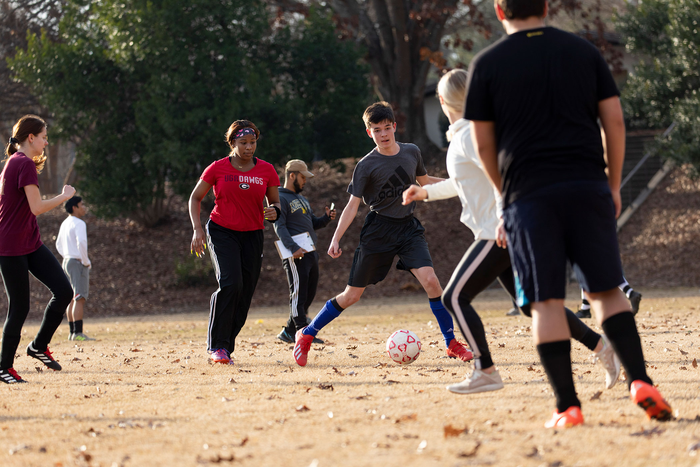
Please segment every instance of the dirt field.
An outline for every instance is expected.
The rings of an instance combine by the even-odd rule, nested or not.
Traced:
[[[27,325],[15,367],[30,384],[0,387],[0,466],[165,466],[224,465],[249,466],[466,466],[470,465],[541,466],[691,466],[700,465],[700,420],[698,350],[700,290],[681,289],[669,291],[646,291],[638,319],[650,375],[677,413],[677,420],[664,424],[646,421],[643,411],[630,402],[625,383],[605,392],[603,368],[590,362],[589,352],[578,343],[573,343],[574,374],[586,421],[585,425],[567,430],[545,430],[542,425],[554,408],[554,399],[531,341],[530,320],[524,317],[508,318],[503,315],[510,305],[501,291],[488,291],[475,305],[484,318],[494,357],[507,386],[502,391],[466,396],[453,395],[444,386],[462,379],[471,366],[444,357],[444,344],[427,304],[396,301],[365,302],[349,310],[320,334],[327,344],[313,346],[307,368],[295,365],[290,346],[274,339],[287,314],[283,309],[255,309],[240,337],[233,367],[209,364],[205,351],[206,313],[142,318],[87,319],[86,330],[100,341],[77,344],[66,340],[67,326],[62,327],[51,346],[64,371],[37,370],[38,363],[22,352],[38,325]],[[384,351],[385,340],[392,331],[402,328],[413,330],[422,340],[424,351],[415,363],[404,368],[391,363]]]

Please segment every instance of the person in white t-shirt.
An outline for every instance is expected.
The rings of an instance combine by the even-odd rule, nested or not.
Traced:
[[[70,214],[61,225],[56,241],[56,247],[59,253],[63,258],[62,267],[69,279],[74,292],[73,299],[67,309],[67,313],[70,329],[69,340],[82,341],[96,340],[87,336],[83,331],[83,322],[84,306],[89,294],[89,273],[92,265],[88,255],[88,245],[86,223],[82,219],[88,211],[80,196],[74,196],[66,202],[65,209]]]

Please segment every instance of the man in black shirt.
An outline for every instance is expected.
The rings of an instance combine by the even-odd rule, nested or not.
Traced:
[[[496,12],[508,35],[476,56],[470,66],[464,118],[471,120],[473,140],[488,176],[503,195],[504,216],[498,239],[500,246],[509,243],[519,305],[531,304],[533,319],[533,335],[541,361],[557,398],[557,410],[545,427],[565,427],[582,424],[583,420],[571,373],[570,334],[564,311],[566,260],[570,261],[601,325],[626,370],[633,400],[645,410],[649,418],[667,420],[671,418],[671,408],[654,387],[646,372],[641,344],[629,302],[617,287],[623,280],[616,234],[616,218],[620,212],[620,183],[625,141],[624,121],[617,88],[606,63],[598,51],[587,41],[543,24],[548,8],[546,0],[496,0]],[[604,156],[598,118],[606,135],[607,161]],[[580,225],[593,227],[584,231]]]

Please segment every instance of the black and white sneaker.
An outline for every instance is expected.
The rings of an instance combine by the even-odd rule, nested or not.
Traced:
[[[586,308],[588,309],[579,309],[575,314],[576,317],[581,318],[591,318],[591,312],[590,308]]]
[[[634,290],[630,293],[629,299],[631,306],[631,310],[634,316],[637,314],[639,310],[639,306],[642,298],[642,294]]]
[[[42,352],[37,351],[33,346],[33,341],[27,346],[27,355],[39,360],[46,366],[51,369],[55,371],[60,371],[62,368],[60,364],[54,360],[48,346],[46,350]]]
[[[10,368],[6,370],[0,370],[0,381],[7,384],[24,383],[28,382],[21,378],[13,368]]]

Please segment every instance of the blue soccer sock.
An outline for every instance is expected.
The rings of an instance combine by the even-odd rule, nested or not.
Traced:
[[[438,323],[447,347],[450,343],[455,337],[453,320],[449,312],[442,303],[440,296],[436,298],[429,298],[430,307]]]
[[[327,301],[323,307],[307,327],[303,329],[303,334],[307,335],[316,336],[319,331],[333,320],[339,316],[344,309],[338,305],[336,299],[334,298]]]

